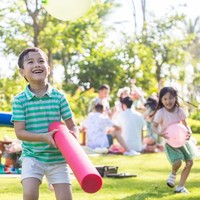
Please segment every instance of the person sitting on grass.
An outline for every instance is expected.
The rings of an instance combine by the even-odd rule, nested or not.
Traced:
[[[86,129],[86,146],[94,150],[97,149],[109,149],[109,147],[113,144],[113,140],[115,137],[118,142],[123,148],[125,152],[124,154],[127,155],[131,155],[131,153],[128,148],[122,137],[120,132],[120,128],[115,125],[114,124],[110,119],[109,117],[103,114],[104,110],[104,108],[102,104],[96,104],[94,108],[94,112],[89,113],[89,114],[84,122],[83,121],[82,127]]]
[[[141,114],[135,110],[131,109],[133,102],[132,98],[130,97],[125,97],[121,102],[123,111],[119,113],[114,122],[115,124],[121,128],[121,134],[128,148],[133,152],[135,152],[135,155],[139,155],[141,151],[142,153],[143,147],[142,141],[143,137],[143,128],[145,125],[145,121],[142,115],[143,114]]]

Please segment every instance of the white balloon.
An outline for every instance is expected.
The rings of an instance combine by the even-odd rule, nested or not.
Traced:
[[[49,14],[58,19],[63,20],[75,20],[84,15],[89,9],[91,5],[91,0],[43,0],[43,5],[45,9]]]

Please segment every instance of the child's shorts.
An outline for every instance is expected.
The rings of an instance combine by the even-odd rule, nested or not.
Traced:
[[[41,162],[34,158],[28,157],[24,157],[26,158],[22,158],[22,163],[21,182],[23,179],[30,178],[36,178],[40,180],[42,182],[43,177],[46,176],[47,180],[49,184],[53,184],[64,183],[71,184],[70,181],[68,165],[66,163],[50,164]]]
[[[172,165],[177,162],[182,160],[185,161],[192,160],[196,158],[199,158],[199,153],[194,143],[190,141],[187,141],[186,144],[179,148],[174,148],[167,144],[165,144],[165,152],[167,157],[169,161]]]

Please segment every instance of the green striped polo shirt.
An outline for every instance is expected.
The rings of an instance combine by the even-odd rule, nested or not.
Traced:
[[[15,97],[13,103],[12,109],[13,109],[12,121],[25,121],[25,126],[26,130],[33,134],[40,134],[47,133],[49,124],[55,121],[59,121],[68,119],[72,117],[72,112],[69,105],[67,100],[64,94],[54,88],[49,84],[47,92],[42,97],[38,97],[30,91],[28,84],[24,91],[16,96]],[[56,163],[65,162],[65,160],[60,152],[57,148],[51,147],[48,143],[42,142],[38,142],[22,141],[22,157],[33,157],[37,159],[42,162],[49,163]]]

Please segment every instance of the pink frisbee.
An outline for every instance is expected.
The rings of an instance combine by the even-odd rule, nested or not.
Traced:
[[[169,145],[175,148],[178,148],[182,146],[186,143],[188,131],[185,126],[179,123],[176,123],[171,125],[166,129],[165,133],[166,132],[168,137],[170,138],[165,141],[169,144]]]

